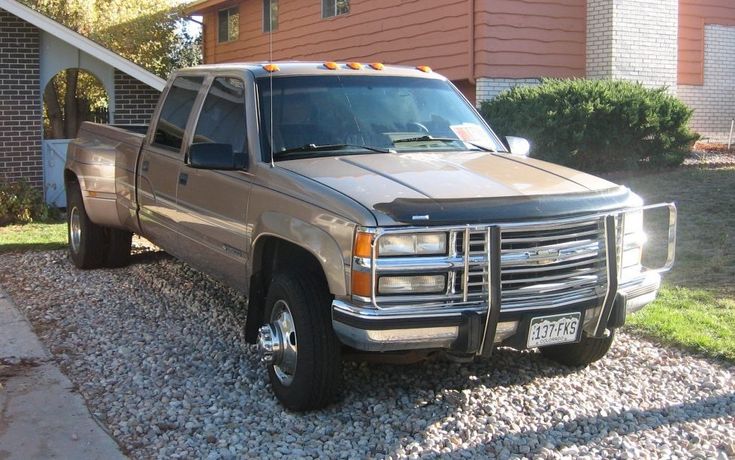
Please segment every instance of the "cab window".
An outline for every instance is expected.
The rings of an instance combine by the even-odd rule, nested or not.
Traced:
[[[246,144],[245,97],[245,88],[244,83],[241,79],[226,77],[217,77],[213,82],[207,95],[196,126],[192,143],[214,143],[231,145],[234,154],[241,154],[245,152]]]
[[[175,79],[165,99],[155,130],[153,144],[178,151],[181,147],[187,122],[196,98],[203,82],[203,76],[182,76]]]

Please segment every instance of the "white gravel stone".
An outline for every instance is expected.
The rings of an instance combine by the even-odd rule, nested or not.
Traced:
[[[295,415],[282,409],[270,390],[264,366],[260,363],[254,347],[244,342],[245,300],[241,295],[162,253],[137,249],[129,268],[80,271],[72,267],[64,251],[0,255],[0,282],[33,324],[34,329],[88,402],[91,411],[133,458],[363,458],[484,457],[513,458],[627,458],[676,457],[727,458],[735,455],[735,386],[733,366],[680,351],[622,332],[607,357],[583,370],[561,367],[533,352],[501,349],[488,361],[460,365],[437,360],[406,366],[346,363],[343,401],[324,410]]]

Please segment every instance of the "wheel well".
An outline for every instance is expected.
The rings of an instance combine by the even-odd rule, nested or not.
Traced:
[[[65,187],[67,188],[72,184],[78,184],[79,182],[77,177],[75,173],[68,169],[64,169],[64,179]]]
[[[316,257],[307,250],[295,244],[275,236],[264,236],[257,240],[252,256],[252,272],[248,297],[248,311],[246,323],[246,341],[254,344],[257,339],[257,331],[262,322],[265,300],[270,282],[275,274],[281,271],[291,269],[314,273],[323,284],[324,288],[328,290],[328,283],[321,265]]]

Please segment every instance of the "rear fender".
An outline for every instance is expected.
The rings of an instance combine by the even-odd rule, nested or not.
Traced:
[[[70,144],[64,175],[66,188],[76,182],[80,189],[86,212],[90,220],[96,224],[104,226],[121,227],[116,205],[115,182],[115,150],[111,148],[95,148],[93,152],[89,152],[83,147],[75,145],[76,141]]]

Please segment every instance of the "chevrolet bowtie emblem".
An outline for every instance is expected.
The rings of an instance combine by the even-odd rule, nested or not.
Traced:
[[[526,252],[525,255],[530,264],[542,265],[546,265],[558,262],[559,261],[560,251],[557,249],[542,249],[532,252]]]

